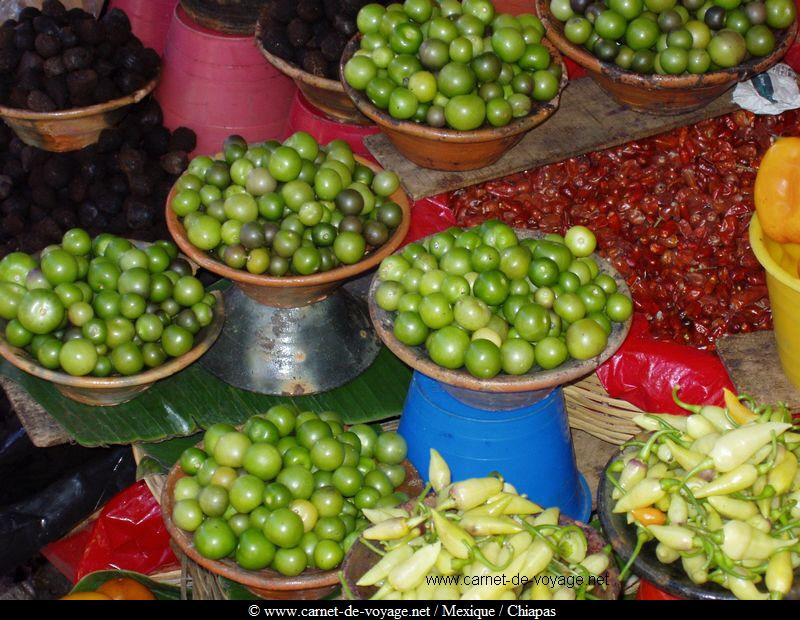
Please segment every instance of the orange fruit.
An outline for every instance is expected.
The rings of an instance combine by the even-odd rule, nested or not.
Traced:
[[[155,597],[150,590],[139,582],[130,578],[123,577],[109,580],[98,588],[97,592],[105,595],[114,600],[155,600]]]
[[[764,233],[772,240],[782,243],[791,242],[800,244],[800,138],[788,137],[780,138],[768,149],[761,162],[754,186],[754,200],[757,213]]]
[[[93,591],[87,592],[80,592],[69,594],[61,598],[61,600],[112,600],[111,597],[101,593]]]

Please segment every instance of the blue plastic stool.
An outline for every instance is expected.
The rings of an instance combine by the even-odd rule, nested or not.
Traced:
[[[490,394],[454,389],[415,371],[411,384],[398,431],[407,441],[409,449],[408,458],[427,480],[430,447],[436,448],[450,466],[454,480],[485,476],[494,471],[501,472],[506,480],[531,499],[544,507],[558,506],[567,516],[587,522],[591,512],[591,493],[583,476],[578,472],[569,429],[562,389],[521,394]]]

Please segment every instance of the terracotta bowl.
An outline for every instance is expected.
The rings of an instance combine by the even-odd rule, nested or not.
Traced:
[[[309,600],[322,598],[332,593],[339,585],[338,569],[327,571],[316,569],[308,569],[296,577],[287,577],[271,569],[265,569],[254,571],[242,569],[233,559],[211,560],[201,555],[193,545],[193,535],[177,527],[171,517],[174,504],[173,493],[176,482],[185,476],[177,463],[168,475],[161,498],[163,520],[173,541],[185,555],[207,570],[245,586],[256,595],[264,598],[286,600]],[[422,492],[424,485],[416,469],[406,459],[403,463],[407,473],[405,482],[397,489],[415,498]]]
[[[394,319],[393,314],[381,309],[375,301],[375,293],[380,283],[377,275],[373,278],[368,295],[368,302],[371,318],[379,337],[394,354],[413,369],[444,384],[446,389],[455,397],[485,408],[494,408],[502,395],[509,405],[513,405],[515,396],[519,398],[518,407],[529,401],[528,393],[551,389],[588,375],[617,351],[627,337],[632,321],[631,317],[624,323],[614,323],[606,348],[600,355],[586,360],[571,359],[561,366],[551,370],[532,371],[520,376],[500,374],[491,379],[479,379],[470,374],[466,369],[450,370],[439,366],[430,359],[423,346],[411,347],[400,342],[393,334]],[[597,255],[593,255],[601,272],[613,277],[620,293],[630,296],[630,292],[624,279],[608,262]],[[544,233],[516,229],[519,238],[540,238]]]
[[[78,150],[97,142],[103,129],[115,126],[125,115],[125,108],[142,100],[154,90],[160,77],[157,75],[141,89],[127,96],[91,106],[47,113],[0,106],[0,116],[21,140],[27,144],[51,152],[64,152]]]
[[[363,544],[359,540],[351,548],[345,557],[343,565],[344,581],[357,600],[368,600],[377,592],[377,588],[373,586],[359,586],[355,584],[380,558],[376,553]],[[619,598],[623,586],[619,581],[619,570],[612,561],[602,576],[606,579],[607,586],[602,590],[593,591],[593,594],[603,600],[615,600]],[[559,524],[563,526],[576,525],[580,527],[587,537],[588,547],[587,555],[600,552],[607,544],[598,531],[587,525],[574,520],[562,514],[559,519]]]
[[[372,125],[371,121],[363,115],[359,111],[345,92],[341,82],[308,73],[296,65],[272,54],[265,49],[261,40],[262,31],[260,23],[256,28],[256,45],[263,55],[271,65],[292,79],[309,102],[332,119],[342,123],[347,123],[361,125]]]
[[[697,75],[647,75],[621,69],[613,63],[603,62],[585,49],[570,42],[564,36],[564,24],[553,16],[549,8],[549,0],[535,0],[537,13],[545,26],[547,38],[566,56],[584,68],[594,80],[618,102],[635,110],[657,115],[675,115],[689,112],[702,108],[737,84],[765,71],[780,61],[794,42],[797,34],[797,21],[786,29],[776,33],[776,47],[773,53],[767,57],[751,59],[736,67]]]
[[[430,169],[460,171],[476,169],[493,164],[507,151],[518,143],[527,132],[547,120],[558,108],[561,94],[568,81],[567,70],[557,50],[546,39],[541,41],[562,66],[562,75],[558,93],[549,102],[535,103],[529,116],[514,120],[504,127],[484,127],[471,131],[460,131],[444,128],[436,128],[410,121],[397,120],[372,104],[364,93],[349,86],[343,78],[343,67],[358,49],[360,35],[356,35],[348,44],[343,53],[340,63],[340,74],[344,90],[362,113],[376,123],[402,155],[419,166]]]
[[[194,347],[184,355],[169,360],[161,366],[127,377],[77,377],[64,373],[43,368],[27,351],[11,346],[0,334],[0,356],[21,370],[41,379],[51,382],[61,394],[75,401],[92,406],[114,406],[130,401],[158,381],[180,372],[201,357],[213,344],[221,331],[224,320],[223,298],[220,292],[214,291],[217,302],[214,307],[214,316],[211,324],[204,328],[196,335]]]
[[[349,279],[373,268],[400,246],[409,229],[411,217],[409,200],[401,188],[389,197],[400,206],[403,212],[402,222],[385,244],[354,265],[341,266],[330,271],[306,276],[294,276],[276,277],[265,275],[255,275],[243,270],[231,268],[191,244],[182,223],[170,207],[175,191],[174,187],[167,198],[166,217],[168,229],[178,246],[192,261],[223,278],[230,279],[249,297],[265,306],[286,308],[305,306],[326,298]],[[382,170],[378,166],[356,155],[356,161],[376,171]]]

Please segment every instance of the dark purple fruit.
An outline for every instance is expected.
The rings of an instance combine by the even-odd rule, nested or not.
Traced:
[[[297,5],[297,15],[306,22],[313,22],[319,19],[323,16],[324,12],[322,4],[319,0],[300,0]]]
[[[59,109],[63,109],[69,106],[69,95],[66,75],[61,75],[49,77],[45,79],[45,91],[51,99],[55,102]]]
[[[42,58],[47,59],[57,55],[61,52],[62,43],[59,37],[55,34],[41,33],[36,36],[35,43],[35,47],[36,51]]]
[[[41,11],[43,15],[59,20],[65,20],[67,16],[67,10],[60,0],[43,0]]]
[[[55,77],[64,74],[66,70],[61,56],[55,56],[46,60],[43,65],[43,70],[46,77]]]
[[[181,174],[188,167],[188,157],[185,151],[173,151],[164,155],[160,160],[162,169],[171,175],[176,176]]]
[[[93,58],[93,52],[87,47],[75,47],[65,51],[63,54],[63,62],[67,71],[74,71],[86,69],[92,64]]]
[[[312,35],[311,29],[307,23],[299,18],[295,18],[286,26],[288,40],[293,47],[298,48],[303,47]]]
[[[183,151],[187,153],[194,151],[197,145],[197,138],[194,131],[186,127],[178,127],[173,133],[170,140],[169,150],[174,151]]]

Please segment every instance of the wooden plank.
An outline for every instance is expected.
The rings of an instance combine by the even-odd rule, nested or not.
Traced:
[[[563,93],[560,107],[550,119],[527,134],[523,140],[494,164],[480,169],[462,172],[428,170],[417,166],[400,155],[385,135],[381,133],[365,138],[364,143],[382,166],[398,173],[406,190],[413,200],[465,187],[535,167],[654,135],[709,118],[721,116],[738,108],[731,100],[731,90],[702,110],[677,116],[657,116],[635,112],[616,103],[590,79],[586,77],[571,81]]]
[[[34,446],[42,448],[69,443],[73,441],[60,424],[55,420],[15,382],[8,378],[0,375],[0,386],[5,392],[14,412],[17,416]]]
[[[717,351],[738,392],[752,395],[758,403],[770,404],[785,402],[791,411],[800,411],[800,391],[791,384],[783,372],[778,355],[773,331],[759,332],[724,336],[717,341]]]

